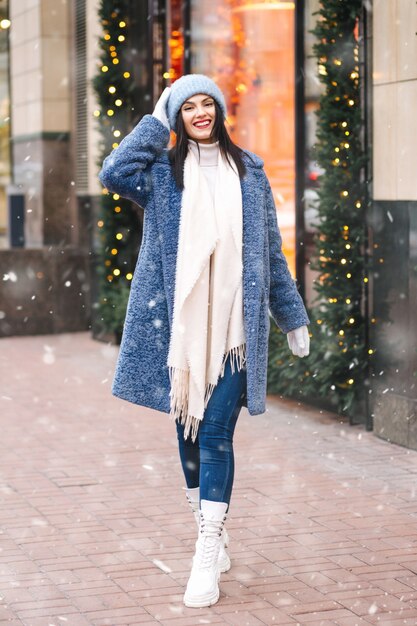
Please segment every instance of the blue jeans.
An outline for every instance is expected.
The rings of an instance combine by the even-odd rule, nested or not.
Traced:
[[[212,394],[205,410],[203,419],[199,426],[197,437],[193,444],[191,435],[184,441],[184,427],[176,420],[177,432],[180,458],[187,486],[191,488],[200,487],[200,499],[230,503],[234,474],[233,434],[239,414],[246,397],[246,371],[245,366],[239,371],[235,370],[232,375],[230,357],[226,360],[224,375],[218,382]]]

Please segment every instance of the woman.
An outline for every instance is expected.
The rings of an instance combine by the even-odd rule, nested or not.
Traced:
[[[283,255],[272,192],[260,157],[241,149],[232,142],[225,127],[226,107],[222,92],[211,79],[203,75],[190,74],[182,77],[163,92],[152,115],[145,115],[136,127],[104,161],[100,179],[108,190],[130,199],[144,208],[143,239],[133,279],[112,391],[117,397],[168,413],[175,420],[180,456],[186,483],[186,495],[196,518],[199,531],[193,563],[184,598],[185,606],[202,607],[216,603],[219,597],[219,575],[230,568],[230,560],[225,549],[228,539],[224,526],[230,502],[234,474],[233,433],[242,405],[254,416],[265,412],[266,380],[270,308],[274,320],[287,336],[291,351],[302,358],[309,353],[308,317]],[[169,151],[170,129],[176,131],[176,145]]]

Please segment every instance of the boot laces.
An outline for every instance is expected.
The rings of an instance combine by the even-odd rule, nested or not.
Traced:
[[[220,545],[219,538],[221,539],[223,527],[226,519],[226,515],[221,522],[213,520],[205,520],[203,514],[200,512],[200,534],[196,546],[196,561],[200,569],[201,568],[211,568],[213,563],[217,563],[217,558],[218,550]]]

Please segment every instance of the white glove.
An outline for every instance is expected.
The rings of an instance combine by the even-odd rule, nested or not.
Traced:
[[[295,356],[302,357],[308,356],[309,352],[310,340],[308,331],[307,326],[303,326],[298,328],[287,333],[287,338],[289,347],[292,352]]]
[[[155,108],[152,114],[155,117],[170,130],[170,126],[166,110],[166,105],[170,95],[171,91],[171,87],[166,87],[159,98],[155,106]]]

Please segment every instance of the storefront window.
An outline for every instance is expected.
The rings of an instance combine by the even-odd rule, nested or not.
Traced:
[[[284,248],[293,276],[295,272],[295,139],[294,58],[294,2],[265,0],[256,2],[241,0],[193,0],[191,14],[191,60],[192,72],[208,74],[217,82],[225,94],[228,107],[227,125],[231,136],[237,144],[256,153],[264,159],[266,172],[271,183],[278,212],[278,219],[283,238]]]
[[[0,1],[0,247],[6,247],[7,223],[7,203],[6,188],[10,181],[10,112],[9,91],[8,68],[9,61],[8,56],[8,32],[10,24],[8,17],[8,2]]]

